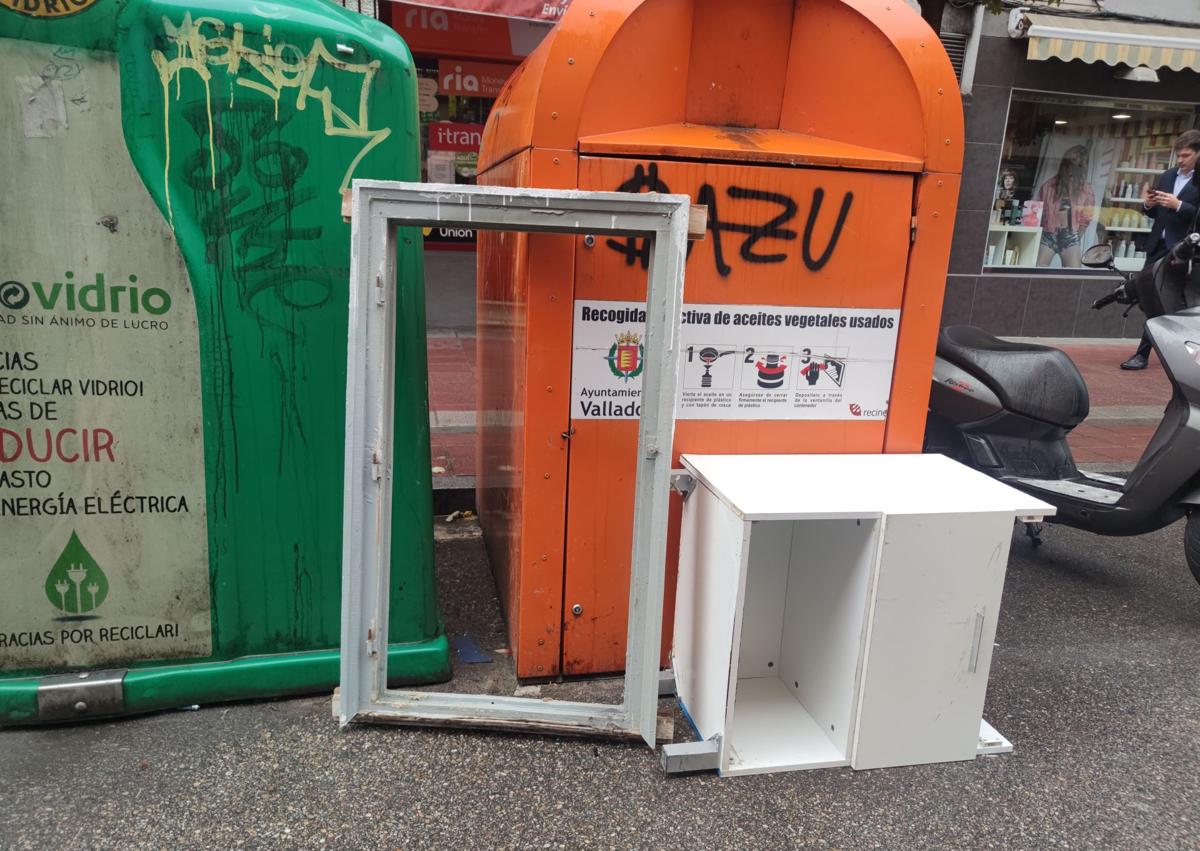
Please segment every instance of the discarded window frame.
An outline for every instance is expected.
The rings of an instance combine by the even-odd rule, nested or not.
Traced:
[[[639,739],[655,746],[669,485],[683,279],[691,209],[688,196],[409,183],[357,180],[350,191],[352,246],[347,388],[340,691],[336,699],[339,723],[371,722],[498,729]],[[546,233],[636,236],[650,240],[647,298],[646,358],[639,434],[625,684],[621,706],[486,695],[387,689],[388,600],[393,441],[393,385],[397,226],[434,226]],[[702,215],[691,224],[703,234]]]

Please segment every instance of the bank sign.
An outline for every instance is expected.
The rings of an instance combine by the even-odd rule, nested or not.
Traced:
[[[196,319],[190,293],[179,281],[159,281],[129,270],[67,270],[48,275],[32,268],[0,274],[0,528],[4,545],[0,555],[0,670],[26,670],[125,663],[136,659],[201,657],[211,654],[211,625]]]

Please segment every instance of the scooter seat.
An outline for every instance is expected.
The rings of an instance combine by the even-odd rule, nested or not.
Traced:
[[[1074,427],[1088,417],[1089,399],[1086,385],[1076,366],[1063,351],[1047,346],[1003,341],[973,326],[956,325],[944,328],[940,333],[937,346],[938,356],[976,377],[995,393],[1006,410],[1066,428]]]

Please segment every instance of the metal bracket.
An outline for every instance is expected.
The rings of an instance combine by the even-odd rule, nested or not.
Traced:
[[[664,773],[669,775],[705,771],[714,771],[719,769],[720,765],[721,735],[717,735],[710,739],[693,742],[667,744],[662,746],[660,760]]]
[[[677,691],[674,670],[668,669],[659,672],[658,689],[658,694],[659,698],[677,696]]]
[[[1001,734],[985,720],[981,719],[978,743],[976,755],[992,755],[1009,753],[1013,751],[1013,745]]]
[[[695,478],[692,474],[685,471],[672,471],[670,481],[671,489],[682,495],[682,501],[686,502],[687,498],[695,488],[696,484]]]
[[[37,691],[38,719],[44,721],[69,720],[122,714],[124,710],[123,680],[127,670],[115,669],[40,677]]]

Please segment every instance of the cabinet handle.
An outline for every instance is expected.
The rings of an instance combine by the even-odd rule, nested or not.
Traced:
[[[983,610],[976,610],[969,665],[968,669],[970,673],[977,673],[978,659],[980,651],[985,617]]]

